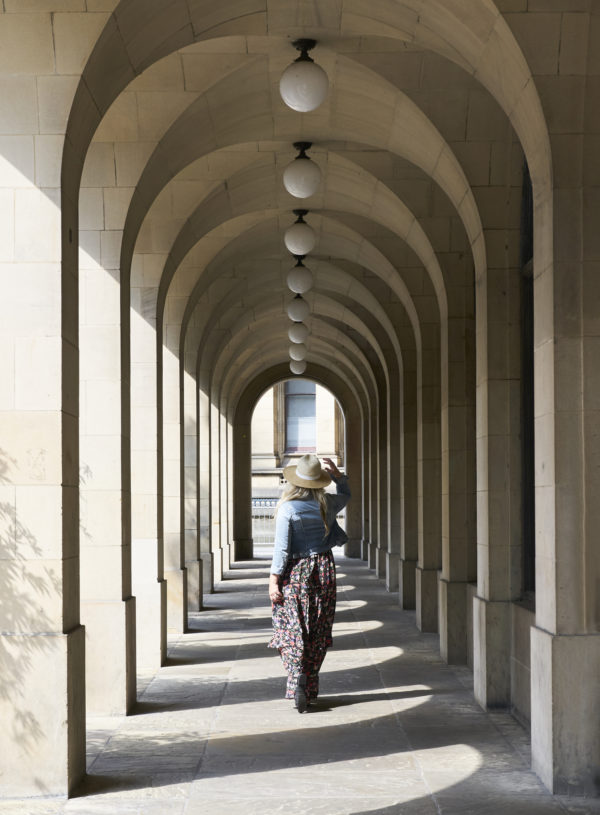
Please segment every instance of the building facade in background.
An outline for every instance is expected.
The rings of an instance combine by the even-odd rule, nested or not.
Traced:
[[[312,381],[296,377],[277,384],[265,392],[258,401],[252,417],[252,537],[255,544],[270,543],[273,539],[273,513],[284,483],[282,473],[284,467],[295,463],[299,457],[307,453],[313,453],[322,459],[325,455],[333,460],[340,469],[344,470],[344,456],[345,434],[343,414],[335,397],[325,388]]]

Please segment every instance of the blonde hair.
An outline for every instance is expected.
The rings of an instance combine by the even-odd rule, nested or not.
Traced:
[[[329,527],[327,521],[327,505],[324,488],[306,488],[297,486],[289,482],[285,487],[281,497],[277,504],[275,516],[281,505],[286,502],[292,500],[315,500],[318,502],[321,516],[327,535],[329,532]]]

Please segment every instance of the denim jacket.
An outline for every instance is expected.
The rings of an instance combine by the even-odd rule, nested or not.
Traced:
[[[333,546],[343,545],[348,539],[345,533],[335,519],[337,514],[348,502],[351,496],[347,475],[332,479],[336,485],[336,494],[326,493],[328,527],[330,532],[325,535],[325,527],[321,517],[319,505],[316,500],[292,500],[282,503],[277,512],[274,550],[271,570],[271,574],[282,574],[289,559],[295,559],[328,551]]]

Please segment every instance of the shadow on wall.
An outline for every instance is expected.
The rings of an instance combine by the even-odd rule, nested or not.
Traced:
[[[11,468],[17,464],[4,450],[0,449],[0,626],[5,635],[0,637],[0,704],[4,710],[0,718],[3,727],[12,731],[12,741],[21,753],[31,753],[44,732],[34,712],[26,708],[25,699],[32,696],[23,690],[33,682],[40,682],[40,665],[45,663],[52,652],[53,638],[42,636],[27,636],[32,632],[49,632],[55,628],[43,608],[51,596],[60,597],[60,581],[43,559],[44,553],[32,531],[19,520],[14,489],[9,476]]]

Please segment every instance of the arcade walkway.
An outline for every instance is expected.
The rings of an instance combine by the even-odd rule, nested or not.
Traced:
[[[600,813],[600,802],[552,798],[528,769],[528,736],[508,714],[486,715],[472,699],[469,671],[447,667],[437,656],[434,637],[418,633],[411,615],[399,609],[396,596],[386,593],[361,561],[338,559],[340,589],[334,648],[328,655],[322,676],[322,698],[316,710],[301,716],[282,697],[283,677],[278,656],[265,648],[270,629],[266,589],[267,560],[239,563],[209,598],[208,609],[193,616],[192,631],[172,644],[168,665],[147,682],[135,715],[117,720],[94,720],[89,739],[88,777],[80,796],[69,801],[36,800],[0,803],[0,813],[102,815],[265,815],[303,813],[314,815],[427,815],[436,813],[470,815],[538,815],[563,812]]]

